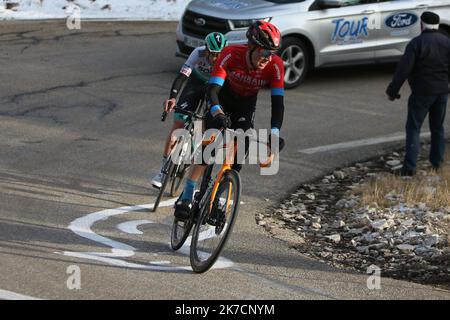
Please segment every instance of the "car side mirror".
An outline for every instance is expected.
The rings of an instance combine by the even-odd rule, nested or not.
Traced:
[[[335,8],[339,8],[344,6],[344,2],[341,0],[319,0],[319,2],[318,4],[321,9],[328,9]]]

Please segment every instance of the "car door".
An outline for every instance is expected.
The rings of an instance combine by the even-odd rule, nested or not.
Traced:
[[[319,23],[320,36],[318,40],[321,65],[345,63],[363,60],[373,60],[378,34],[378,30],[372,27],[372,16],[375,12],[373,6],[378,0],[344,0],[335,2],[342,4],[340,8],[316,9],[315,16],[315,23]]]
[[[404,52],[404,50],[409,41],[421,33],[421,29],[420,18],[421,14],[429,8],[433,0],[389,0],[391,1],[381,0],[379,4],[379,9],[381,20],[379,35],[379,45],[375,55],[377,59],[394,60],[398,59]]]

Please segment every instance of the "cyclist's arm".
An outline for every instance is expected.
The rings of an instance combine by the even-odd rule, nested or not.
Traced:
[[[171,88],[170,93],[169,99],[176,99],[181,88],[186,81],[189,77],[189,76],[182,72],[180,72],[174,81]]]
[[[223,113],[223,111],[220,105],[219,98],[218,98],[220,90],[221,90],[222,86],[218,84],[215,84],[210,82],[207,89],[207,97],[208,105],[210,109],[210,111],[213,116],[217,114],[218,113]]]
[[[198,63],[203,47],[198,47],[192,52],[182,67],[178,75],[173,82],[172,87],[170,93],[170,99],[176,99],[180,90],[185,82],[190,76],[193,70],[195,65]]]
[[[271,116],[271,129],[272,133],[276,133],[278,134],[282,126],[284,115],[284,97],[280,95],[272,95],[271,98],[272,109]]]
[[[273,75],[271,83],[271,103],[272,107],[271,118],[271,129],[272,133],[278,134],[282,126],[284,115],[284,69],[282,60],[278,57],[275,57],[273,67]]]
[[[220,105],[219,97],[219,93],[224,83],[227,76],[227,65],[230,59],[232,53],[231,53],[229,48],[225,48],[219,58],[216,62],[212,71],[207,90],[207,102],[210,109],[210,113],[214,116],[220,113],[224,113]]]

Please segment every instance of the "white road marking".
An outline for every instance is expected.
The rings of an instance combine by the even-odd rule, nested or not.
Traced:
[[[135,221],[131,221],[122,223],[117,226],[119,230],[129,234],[136,234],[141,235],[144,233],[136,228],[138,227],[138,226],[146,224],[151,224],[155,222],[148,220],[137,220]]]
[[[0,299],[3,300],[41,300],[41,299],[25,295],[19,294],[14,292],[3,290],[0,289]]]
[[[120,267],[160,271],[179,271],[192,270],[190,266],[165,266],[160,260],[158,265],[132,263],[119,259],[134,256],[136,248],[125,244],[99,235],[90,229],[95,222],[106,220],[111,217],[145,209],[153,208],[153,204],[143,204],[145,205],[130,206],[113,209],[104,210],[86,215],[73,221],[68,228],[81,237],[97,242],[112,248],[110,252],[70,252],[66,251],[62,253],[63,255],[77,258],[93,260]],[[212,269],[228,268],[233,266],[233,262],[220,256],[217,262],[213,265]],[[190,245],[190,236],[179,252],[189,255]],[[177,198],[173,198],[160,203],[159,207],[163,207],[172,206],[175,202]]]
[[[394,133],[394,134],[382,137],[367,139],[357,140],[348,142],[340,143],[329,145],[316,147],[305,149],[299,150],[298,152],[306,154],[311,154],[325,152],[355,148],[359,147],[372,145],[385,143],[405,140],[405,133]],[[430,137],[430,133],[422,133],[420,138],[425,138]]]

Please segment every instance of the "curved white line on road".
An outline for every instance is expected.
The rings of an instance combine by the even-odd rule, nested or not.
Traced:
[[[0,299],[7,300],[41,300],[41,299],[25,295],[19,294],[14,292],[3,290],[0,289]]]
[[[111,217],[145,209],[153,208],[153,204],[143,204],[145,205],[129,206],[113,209],[108,209],[86,215],[73,221],[68,228],[76,234],[82,237],[107,246],[112,248],[110,252],[72,252],[66,251],[62,253],[63,255],[77,258],[93,260],[120,267],[160,271],[179,271],[192,270],[190,266],[168,266],[159,264],[157,265],[132,263],[119,259],[134,256],[136,248],[125,244],[99,235],[90,229],[95,222],[106,220]],[[212,269],[228,268],[232,266],[233,262],[220,256],[218,260],[213,266]],[[160,203],[159,207],[163,207],[172,206],[175,202],[177,198],[173,198]],[[189,245],[187,240],[185,244],[178,252],[189,255]],[[203,232],[199,237],[204,237]]]
[[[117,224],[118,229],[125,233],[132,234],[142,235],[143,233],[142,231],[138,230],[138,228],[136,227],[146,224],[151,224],[155,222],[148,220],[137,220],[135,221],[131,221],[122,223],[118,225]]]

